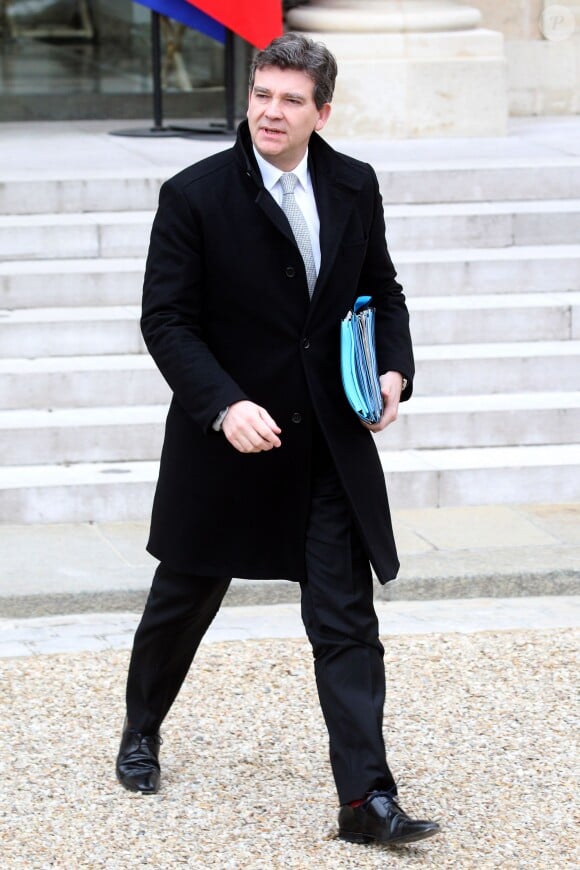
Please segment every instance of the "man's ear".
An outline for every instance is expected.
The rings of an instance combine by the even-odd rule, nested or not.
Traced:
[[[315,130],[318,131],[322,129],[326,124],[331,113],[332,108],[330,103],[324,103],[319,112],[319,117],[316,123]]]

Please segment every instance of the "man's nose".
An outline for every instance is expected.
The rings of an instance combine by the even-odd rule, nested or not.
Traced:
[[[271,100],[268,104],[266,111],[267,117],[281,117],[281,103],[277,100]]]

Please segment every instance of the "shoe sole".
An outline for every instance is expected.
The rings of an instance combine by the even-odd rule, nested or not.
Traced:
[[[381,839],[372,835],[343,831],[339,831],[338,837],[344,841],[356,844],[367,845],[378,843],[384,845],[393,846],[404,845],[429,838],[439,833],[441,829],[437,828],[393,839]]]

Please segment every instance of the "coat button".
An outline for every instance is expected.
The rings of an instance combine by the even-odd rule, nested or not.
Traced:
[[[303,339],[302,345],[304,349],[309,349],[310,347],[310,341],[308,338],[304,338],[306,339]]]
[[[292,414],[291,418],[292,422],[297,424],[301,422],[302,420],[302,415],[298,412],[296,412]]]
[[[286,277],[291,278],[295,277],[296,271],[295,273],[295,268],[292,266],[287,266],[285,270],[285,273]]]

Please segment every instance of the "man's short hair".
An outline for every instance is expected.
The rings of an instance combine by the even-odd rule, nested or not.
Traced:
[[[337,64],[335,58],[325,45],[314,41],[302,35],[294,33],[288,33],[275,39],[264,49],[260,51],[255,55],[250,71],[249,88],[253,88],[256,71],[270,66],[282,69],[292,69],[302,71],[310,77],[314,84],[313,98],[317,108],[321,109],[324,104],[332,101],[337,73]]]

